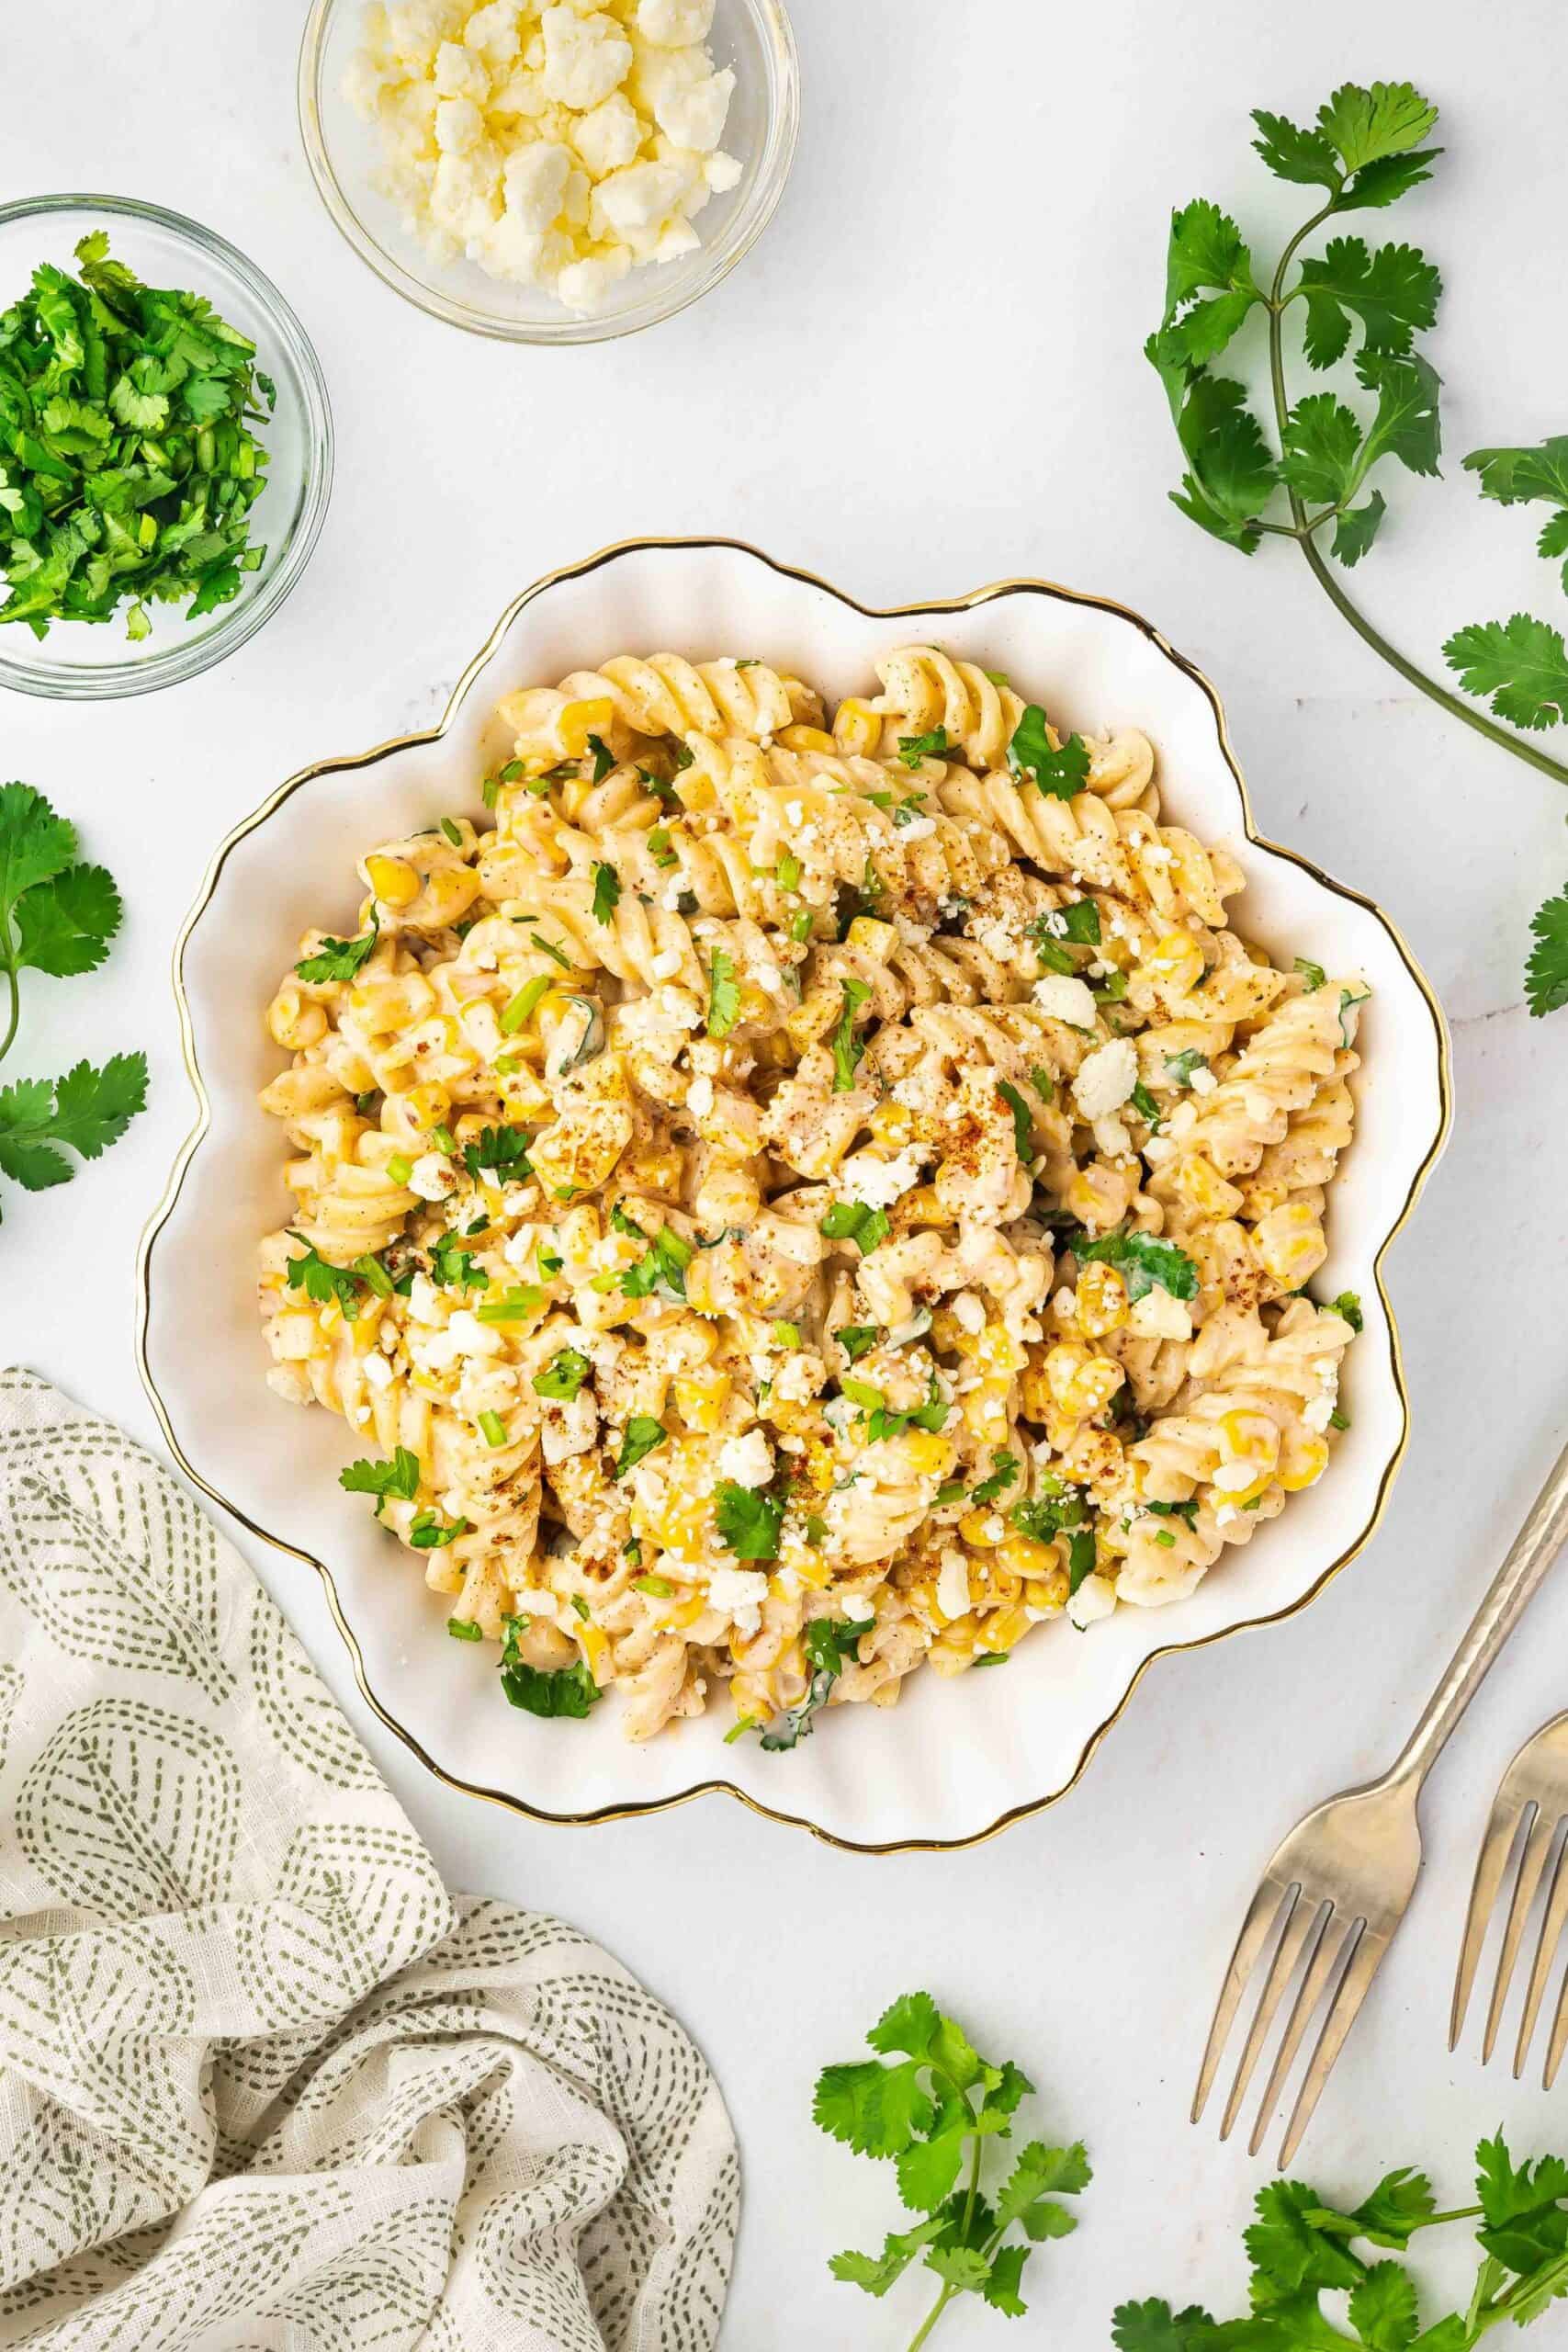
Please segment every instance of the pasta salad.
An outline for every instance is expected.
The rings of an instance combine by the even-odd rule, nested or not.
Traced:
[[[1325,1195],[1351,1132],[1361,980],[1302,959],[1280,970],[1228,927],[1238,864],[1162,818],[1152,746],[1134,729],[1066,738],[1000,674],[915,645],[875,664],[880,691],[827,709],[810,685],[760,661],[621,657],[502,704],[512,755],[483,786],[484,822],[452,815],[367,854],[356,935],[309,933],[266,1016],[290,1063],[260,1098],[288,1133],[293,1217],[261,1245],[260,1299],[276,1393],[342,1413],[367,1451],[342,1477],[423,1562],[456,1639],[498,1644],[504,1696],[536,1714],[581,1716],[613,1686],[635,1740],[729,1695],[730,1734],[791,1748],[828,1702],[895,1702],[907,1674],[1001,1666],[1034,1625],[1174,1602],[1326,1466],[1357,1302],[1306,1295],[1325,1257]]]

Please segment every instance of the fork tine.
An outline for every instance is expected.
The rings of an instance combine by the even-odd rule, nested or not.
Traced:
[[[1340,1937],[1330,1937],[1328,1930],[1333,1915],[1326,1907],[1321,1912],[1318,1928],[1299,1990],[1259,2106],[1249,2143],[1249,2154],[1258,2155],[1303,2038],[1337,1961],[1343,1958],[1354,1928]]]
[[[1325,2082],[1357,2016],[1390,1940],[1387,1936],[1374,1933],[1359,1921],[1347,1934],[1348,1957],[1289,2124],[1277,2165],[1281,2172],[1291,2163],[1312,2116]]]
[[[1308,1936],[1316,1921],[1320,1923],[1324,1905],[1308,1901],[1300,1888],[1292,1890],[1290,1905],[1251,2022],[1222,2121],[1220,2138],[1228,2139],[1279,2005],[1295,1972]]]
[[[1566,1966],[1559,1994],[1543,2074],[1543,2086],[1549,2090],[1552,2087],[1564,2051],[1568,2046],[1568,1966]]]
[[[1203,2056],[1190,2115],[1193,2124],[1201,2120],[1246,1986],[1280,1908],[1288,1896],[1293,1906],[1295,1894],[1267,1876],[1256,1892],[1243,1921],[1216,2008]]]
[[[1478,1856],[1451,2003],[1449,2048],[1455,2051],[1461,2038],[1477,1968],[1499,1889],[1524,1809],[1510,1789],[1511,1775],[1500,1787]]]
[[[1533,2036],[1549,1972],[1568,1915],[1568,1872],[1563,1866],[1563,1851],[1559,1847],[1517,2036],[1513,2071],[1516,2080],[1522,2075],[1529,2045]],[[1548,1838],[1555,1838],[1561,1823],[1553,1822]]]
[[[1483,2041],[1482,2063],[1488,2064],[1495,2046],[1520,1943],[1553,1834],[1532,1800],[1526,1811],[1533,1815],[1522,1851],[1508,1915]]]

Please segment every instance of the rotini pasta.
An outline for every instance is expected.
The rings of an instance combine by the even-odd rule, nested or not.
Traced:
[[[310,933],[267,1012],[290,1062],[261,1097],[289,1135],[293,1219],[261,1245],[260,1298],[277,1393],[342,1413],[366,1449],[343,1477],[424,1562],[457,1638],[501,1643],[505,1696],[540,1714],[581,1714],[614,1685],[634,1739],[695,1714],[727,1683],[737,1725],[792,1747],[826,1701],[889,1704],[922,1661],[946,1675],[1003,1661],[1035,1623],[1175,1601],[1325,1467],[1357,1305],[1303,1295],[1325,1259],[1325,1197],[1351,1132],[1360,978],[1272,966],[1226,925],[1237,864],[1163,819],[1152,747],[1135,730],[1066,743],[1003,677],[926,646],[879,662],[880,690],[826,710],[807,684],[762,662],[617,657],[502,706],[515,753],[483,787],[489,825],[456,817],[367,854],[356,936]]]

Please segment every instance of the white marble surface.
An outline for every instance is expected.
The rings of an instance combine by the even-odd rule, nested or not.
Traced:
[[[1247,153],[1247,107],[1307,113],[1339,79],[1413,76],[1444,106],[1439,181],[1368,230],[1425,242],[1450,285],[1434,356],[1446,379],[1450,448],[1563,429],[1568,326],[1545,222],[1562,212],[1558,82],[1512,62],[1552,53],[1551,0],[1494,0],[1484,44],[1458,0],[1323,0],[1303,17],[1235,0],[1060,10],[1032,0],[794,0],[806,84],[803,144],[779,217],[746,266],[697,311],[631,343],[561,354],[492,348],[423,320],[373,280],[325,220],[299,153],[291,95],[299,8],[267,0],[65,0],[6,18],[7,107],[0,198],[82,184],[160,198],[227,232],[281,282],[316,338],[337,411],[339,485],[313,569],[278,620],[226,667],[175,692],[92,712],[6,698],[0,770],[46,787],[126,888],[128,931],[99,978],[29,988],[25,1037],[6,1076],[138,1043],[152,1059],[153,1103],[124,1145],[65,1193],[7,1203],[0,1247],[0,1356],[19,1356],[145,1437],[153,1425],[132,1364],[132,1253],[189,1113],[165,971],[172,934],[216,837],[295,765],[424,722],[510,594],[544,570],[637,531],[733,533],[889,603],[1031,571],[1113,594],[1148,613],[1221,684],[1262,825],[1381,899],[1406,929],[1453,1019],[1459,1121],[1450,1151],[1388,1269],[1407,1350],[1415,1434],[1389,1518],[1371,1549],[1300,1622],[1157,1667],[1077,1792],[1055,1811],[965,1855],[874,1860],[835,1853],[714,1798],[653,1821],[574,1833],[540,1828],[440,1790],[369,1719],[314,1585],[255,1545],[252,1554],[452,1879],[560,1911],[604,1939],[682,2011],[716,2064],[744,2142],[748,2202],[726,2346],[904,2343],[921,2291],[873,2307],[828,2279],[825,2255],[894,2222],[891,2179],[819,2139],[807,2120],[810,2079],[898,1989],[924,1981],[1043,2086],[1042,2129],[1088,2135],[1100,2173],[1078,2238],[1041,2256],[1036,2314],[1018,2339],[1097,2348],[1123,2295],[1235,2296],[1237,2229],[1260,2168],[1186,2124],[1190,2075],[1239,1905],[1273,1840],[1309,1801],[1374,1770],[1398,1742],[1562,1435],[1563,1028],[1526,1020],[1518,975],[1529,909],[1568,874],[1563,794],[1433,712],[1358,645],[1287,548],[1245,561],[1203,539],[1164,502],[1177,468],[1157,387],[1137,351],[1159,300],[1166,209],[1206,191],[1269,231],[1299,209]],[[1447,1990],[1475,1835],[1515,1742],[1562,1702],[1568,1580],[1545,1594],[1429,1792],[1427,1878],[1309,2140],[1305,2162],[1331,2188],[1422,2157],[1456,2185],[1470,2143],[1501,2116],[1524,2142],[1545,2137],[1562,2104],[1443,2052]],[[1482,509],[1454,464],[1444,484],[1390,483],[1395,517],[1357,583],[1393,633],[1428,660],[1453,625],[1558,597],[1524,517]],[[943,2322],[953,2351],[1006,2335],[980,2312]]]

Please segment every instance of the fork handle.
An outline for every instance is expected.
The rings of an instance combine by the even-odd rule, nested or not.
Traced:
[[[1442,1679],[1388,1778],[1393,1781],[1413,1778],[1419,1786],[1452,1733],[1568,1536],[1568,1446],[1564,1445]]]

